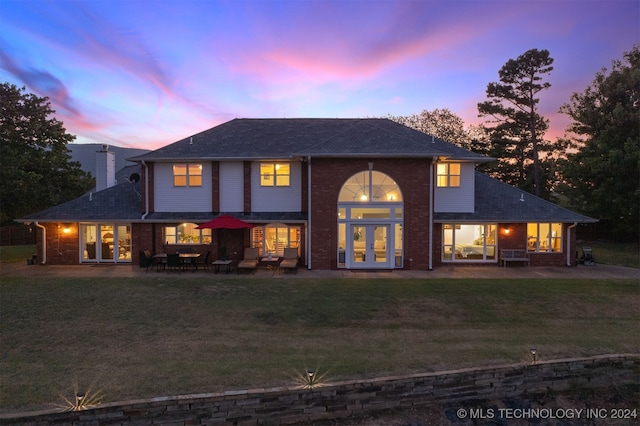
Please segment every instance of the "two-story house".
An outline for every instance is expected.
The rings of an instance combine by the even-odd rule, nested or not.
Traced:
[[[224,255],[240,261],[244,247],[257,247],[261,254],[281,255],[285,247],[297,247],[302,262],[308,269],[430,269],[445,264],[499,264],[500,249],[526,249],[532,265],[574,265],[576,224],[595,222],[592,218],[582,216],[477,172],[475,165],[492,160],[386,119],[236,119],[129,160],[140,164],[140,172],[119,184],[19,220],[37,223],[39,259],[54,264],[137,263],[140,249],[156,253],[173,252],[186,246],[203,253],[211,251],[213,259]],[[198,229],[198,225],[226,213],[255,225],[252,229],[226,230]]]

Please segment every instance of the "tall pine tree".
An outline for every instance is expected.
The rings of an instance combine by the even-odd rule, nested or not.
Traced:
[[[486,126],[492,143],[488,154],[498,159],[498,163],[483,166],[486,172],[508,183],[539,196],[548,197],[551,186],[550,175],[553,171],[554,155],[564,147],[543,140],[549,122],[538,113],[539,94],[551,86],[549,82],[543,81],[544,76],[549,74],[553,69],[553,60],[547,50],[531,49],[515,59],[508,60],[499,71],[500,82],[489,82],[486,91],[488,100],[478,104],[479,117],[489,117]]]

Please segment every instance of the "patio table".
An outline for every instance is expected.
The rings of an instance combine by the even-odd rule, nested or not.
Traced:
[[[232,260],[217,260],[211,263],[214,265],[214,270],[216,274],[220,271],[220,266],[225,266],[226,268],[226,272],[228,275],[229,271],[230,273]]]
[[[197,269],[197,265],[196,260],[202,255],[199,253],[179,253],[179,256],[183,264],[192,266],[194,273]],[[160,253],[153,256],[154,259],[156,259],[156,263],[158,263],[158,272],[160,269],[160,264],[166,265],[167,261],[167,253]]]

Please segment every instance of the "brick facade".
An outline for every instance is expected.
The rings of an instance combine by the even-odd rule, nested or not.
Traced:
[[[336,255],[338,231],[337,208],[340,190],[348,179],[359,172],[369,170],[370,164],[374,170],[387,174],[395,181],[402,192],[404,208],[403,237],[404,269],[424,270],[429,268],[430,170],[431,158],[313,158],[310,163],[304,160],[301,164],[301,212],[306,214],[311,198],[310,227],[297,223],[287,224],[291,226],[302,226],[300,252],[301,258],[306,259],[306,234],[311,238],[311,269],[338,269]],[[79,234],[79,224],[57,224],[47,223],[47,264],[78,264],[80,259]],[[135,223],[131,224],[131,262],[136,265],[139,261],[139,251],[148,249],[155,253],[173,252],[180,246],[168,245],[163,240],[163,223]],[[570,263],[576,265],[576,228],[572,228],[567,242],[567,231],[570,225],[566,223],[563,227],[563,251],[559,253],[530,253],[530,266],[562,266],[567,264],[567,249],[571,246]],[[527,233],[526,223],[499,223],[497,249],[526,249]],[[214,231],[214,241],[225,241],[228,255],[238,260],[242,258],[244,248],[251,245],[250,230],[242,230],[243,234],[226,234],[221,231]],[[153,212],[153,188],[154,168],[152,162],[142,169],[142,185],[141,218],[147,207],[144,197],[149,197],[149,213]],[[442,261],[442,223],[433,223],[433,253],[432,264],[435,268],[446,263]],[[219,189],[220,181],[219,162],[212,162],[212,210],[214,214],[220,210]],[[251,213],[251,161],[244,161],[244,208],[246,213]],[[220,256],[218,244],[208,245],[188,246],[203,254],[212,251],[211,256],[214,260]],[[38,262],[42,262],[42,230],[37,228],[37,240]],[[491,266],[497,263],[479,263],[475,264]],[[65,235],[64,228],[71,230]],[[147,175],[149,179],[148,188],[146,184]]]
[[[371,158],[351,159],[319,158],[311,160],[311,184],[309,190],[311,198],[311,263],[313,269],[337,269],[336,253],[337,243],[337,206],[339,192],[346,181],[355,174],[369,169],[369,163],[372,163],[374,170],[387,174],[396,182],[402,192],[404,204],[404,269],[426,269],[428,265],[429,242],[428,233],[429,213],[430,159],[385,159]]]

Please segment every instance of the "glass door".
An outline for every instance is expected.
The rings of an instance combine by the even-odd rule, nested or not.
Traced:
[[[114,256],[114,241],[115,237],[114,232],[114,227],[110,225],[100,225],[101,243],[101,249],[99,258],[103,261],[108,260],[113,262]]]
[[[389,246],[387,244],[389,225],[351,225],[351,236],[353,240],[351,260],[351,267],[358,268],[390,268],[390,263]]]

